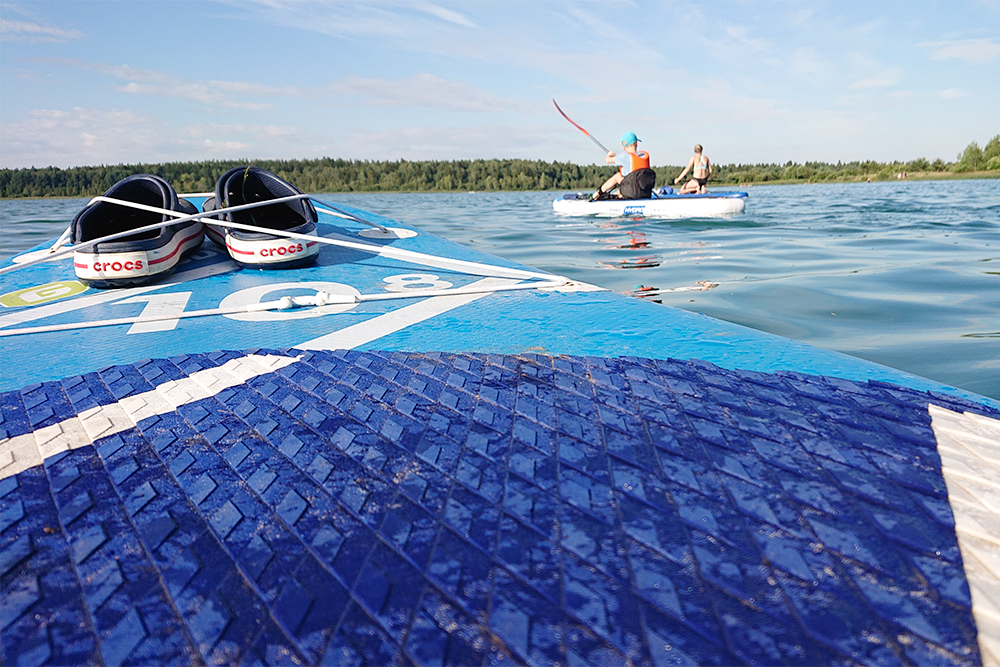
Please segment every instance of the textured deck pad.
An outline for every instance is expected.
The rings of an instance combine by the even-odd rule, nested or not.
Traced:
[[[883,384],[725,370],[707,363],[634,359],[371,352],[252,351],[145,361],[0,395],[0,639],[3,664],[275,664],[608,664],[857,663],[981,664],[969,591],[927,403],[998,417],[983,406]]]

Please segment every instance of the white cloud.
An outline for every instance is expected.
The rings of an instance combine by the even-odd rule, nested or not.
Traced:
[[[754,52],[764,52],[770,49],[770,42],[753,36],[751,29],[747,26],[730,24],[722,26],[726,41],[737,46],[741,50],[748,50]]]
[[[828,60],[819,54],[815,49],[801,47],[796,49],[792,58],[789,64],[790,71],[796,74],[804,74],[816,76],[827,75],[831,73],[832,68]]]
[[[236,101],[229,98],[213,87],[211,82],[204,83],[200,82],[188,83],[177,81],[168,85],[142,84],[133,81],[117,88],[119,91],[131,94],[159,97],[181,98],[202,103],[207,105],[252,110],[259,110],[271,108],[269,104]]]
[[[857,90],[877,88],[883,88],[892,86],[899,82],[897,78],[869,78],[856,81],[850,84],[848,88],[853,90]]]
[[[81,30],[67,29],[27,21],[0,19],[0,36],[4,41],[15,42],[40,43],[58,43],[74,41],[80,39],[85,35]]]
[[[504,98],[467,84],[443,79],[423,73],[399,80],[375,79],[350,76],[331,82],[328,87],[329,91],[337,94],[359,95],[369,103],[376,106],[407,107],[422,107],[471,112],[492,112],[501,111],[530,112],[535,105]]]
[[[789,26],[793,26],[799,31],[810,31],[814,30],[817,19],[817,12],[818,6],[807,3],[797,3],[786,7],[784,15],[784,20]]]
[[[97,72],[124,82],[117,90],[129,94],[189,100],[210,106],[245,109],[255,111],[273,107],[270,101],[260,101],[260,98],[277,98],[300,97],[304,94],[302,90],[291,86],[276,87],[244,82],[215,80],[203,81],[188,81],[168,73],[124,65],[116,66],[65,59],[60,59],[52,62]]]
[[[64,167],[74,165],[148,161],[149,149],[162,143],[167,124],[161,120],[129,110],[84,109],[78,107],[68,111],[47,109],[32,110],[25,119],[2,125],[4,167],[57,166]]]
[[[321,137],[298,129],[272,125],[195,123],[177,127],[162,119],[130,110],[82,108],[78,107],[70,110],[35,109],[25,119],[0,126],[0,139],[3,145],[3,167],[8,168],[162,162],[213,159],[284,157],[290,154],[302,157],[316,155]]]
[[[447,22],[466,27],[473,28],[479,27],[463,15],[457,12],[436,5],[428,4],[417,4],[415,8]]]
[[[282,2],[278,0],[223,0],[241,14],[251,11],[271,24],[286,26],[326,35],[367,40],[374,34],[382,38],[390,37],[413,44],[429,40],[432,35],[443,35],[441,29],[458,28],[479,28],[466,15],[429,2],[415,3],[411,0],[384,0],[378,3],[329,0],[297,0],[293,2]]]
[[[982,38],[959,40],[948,40],[933,42],[926,42],[918,44],[918,46],[929,50],[929,59],[934,60],[945,60],[956,59],[975,64],[987,64],[1000,59],[1000,44],[991,39]]]
[[[231,154],[235,151],[244,151],[250,148],[250,145],[239,141],[226,141],[220,142],[209,139],[205,139],[204,144],[207,149],[214,151],[222,150],[227,154]]]
[[[864,35],[868,35],[876,33],[884,28],[884,24],[882,20],[873,20],[856,26],[854,30],[856,34]]]
[[[225,123],[191,123],[177,133],[180,140],[195,143],[203,142],[216,146],[235,142],[241,145],[250,146],[253,138],[263,139],[265,142],[278,141],[301,142],[304,137],[300,130],[286,126]],[[220,139],[229,136],[228,140]]]
[[[504,125],[481,125],[468,127],[412,127],[367,133],[362,137],[353,137],[341,148],[344,156],[366,156],[370,159],[393,160],[401,159],[414,160],[442,160],[496,158],[523,158],[534,159],[552,155],[554,146],[561,144],[561,134],[554,137],[548,126],[515,127]]]
[[[733,24],[721,21],[710,30],[700,30],[700,35],[693,38],[701,43],[697,48],[704,58],[720,63],[724,66],[745,69],[752,63],[754,67],[764,65],[768,67],[781,69],[795,66],[794,58],[783,53],[782,49],[776,48],[773,42],[760,36],[755,26]],[[699,71],[704,65],[696,61],[686,65],[694,72]],[[803,68],[808,71],[812,65],[803,63]],[[801,71],[797,73],[811,73]]]
[[[940,94],[942,98],[949,99],[958,98],[968,96],[969,94],[968,92],[958,88],[949,88],[944,90]]]

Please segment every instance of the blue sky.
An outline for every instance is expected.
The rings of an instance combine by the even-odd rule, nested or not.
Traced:
[[[685,164],[696,141],[719,164],[818,161],[952,159],[972,140],[983,146],[1000,128],[1000,1],[646,2],[419,0],[361,2],[276,0],[66,1],[0,3],[0,166],[14,168],[220,159],[333,157],[374,160],[515,158],[602,163],[602,151],[555,112],[551,99],[608,148],[616,148],[623,131],[635,131],[655,164]]]

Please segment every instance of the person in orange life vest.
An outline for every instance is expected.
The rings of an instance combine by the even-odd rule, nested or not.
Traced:
[[[675,184],[679,183],[683,178],[690,168],[692,171],[692,179],[688,182],[684,184],[678,194],[706,194],[707,190],[706,185],[713,172],[713,169],[710,161],[707,157],[702,155],[703,148],[700,144],[696,144],[694,148],[695,154],[690,158],[689,162],[682,172],[675,180]]]
[[[650,168],[650,161],[648,153],[638,151],[637,144],[640,141],[633,132],[625,132],[622,137],[621,142],[624,150],[619,156],[613,151],[609,151],[605,159],[607,164],[615,164],[619,165],[619,170],[602,185],[590,199],[598,199],[605,193],[609,192],[620,184],[629,173],[641,168]]]

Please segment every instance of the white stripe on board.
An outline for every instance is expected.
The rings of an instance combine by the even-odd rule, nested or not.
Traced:
[[[957,536],[972,600],[972,613],[976,622],[983,665],[987,667],[1000,667],[1000,421],[969,413],[959,413],[931,404],[929,410],[942,464],[942,470],[955,520]]]
[[[355,325],[304,342],[294,346],[296,349],[313,350],[352,349],[415,324],[431,318],[490,294],[490,292],[483,293],[431,297],[409,306],[395,310]],[[470,287],[487,288],[516,284],[521,281],[501,278],[487,278],[474,282]]]
[[[108,437],[134,427],[142,419],[175,411],[177,407],[216,395],[222,390],[240,385],[252,378],[278,370],[298,361],[301,357],[288,357],[272,355],[249,355],[226,362],[221,366],[198,371],[183,379],[164,382],[152,390],[122,399],[118,402],[83,410],[78,415],[35,431],[0,441],[0,481],[43,463],[46,458],[66,451],[90,445],[98,439]]]
[[[22,310],[0,316],[0,328],[5,328],[81,309],[172,286],[180,283],[238,270],[238,265],[227,258],[201,267],[176,272],[168,278],[153,285],[96,291],[65,301],[59,301]]]

